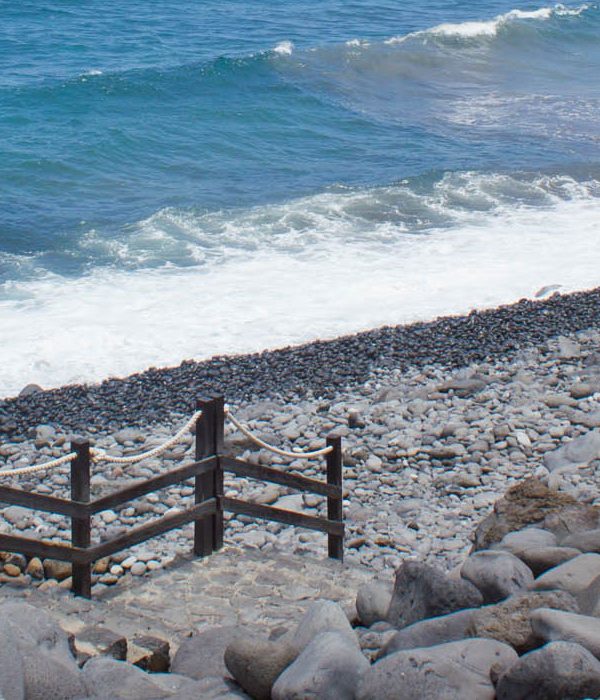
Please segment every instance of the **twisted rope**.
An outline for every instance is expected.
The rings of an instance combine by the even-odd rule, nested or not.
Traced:
[[[77,457],[77,453],[73,452],[61,457],[42,464],[8,470],[0,470],[0,477],[7,476],[18,476],[57,467],[70,462]]]
[[[195,412],[186,424],[172,437],[162,444],[146,452],[131,456],[123,457],[113,456],[100,449],[92,448],[90,451],[92,461],[97,462],[103,461],[118,464],[132,464],[157,456],[161,454],[179,442],[195,423],[202,414],[201,410]]]
[[[257,445],[272,452],[281,456],[298,459],[311,459],[328,454],[333,450],[333,446],[328,446],[319,450],[308,452],[286,451],[269,444],[259,438],[233,416],[228,408],[225,408],[225,414],[236,428]]]

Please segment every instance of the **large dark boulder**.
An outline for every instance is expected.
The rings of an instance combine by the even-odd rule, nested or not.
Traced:
[[[553,642],[541,648],[524,655],[500,677],[496,690],[497,700],[561,700],[587,698],[597,698],[600,694],[600,662],[588,651],[578,644],[567,642]]]
[[[336,631],[321,633],[307,645],[295,661],[286,668],[273,685],[272,694],[273,700],[284,700],[316,698],[320,700],[354,700],[356,687],[362,674],[369,669],[369,663],[360,650],[346,635]]]
[[[383,647],[378,654],[379,659],[399,651],[432,646],[460,640],[468,636],[468,632],[475,609],[465,609],[450,614],[419,621],[396,632]]]
[[[488,639],[469,639],[427,648],[422,648],[396,652],[375,663],[360,679],[355,700],[423,700],[431,698],[438,700],[494,700],[495,696],[492,675],[503,673],[519,659],[516,652],[507,645]]]
[[[540,608],[548,608],[578,613],[579,609],[577,601],[570,593],[560,590],[521,593],[513,596],[503,602],[486,606],[474,611],[465,636],[492,638],[510,645],[521,654],[539,646],[541,642],[533,630],[531,623],[532,612]]]
[[[521,530],[529,525],[537,525],[561,537],[583,530],[591,530],[600,526],[600,508],[580,503],[570,495],[551,490],[536,478],[529,478],[508,489],[504,496],[495,503],[492,512],[477,527],[473,536],[472,552],[487,549],[499,542],[510,532]]]
[[[420,620],[447,614],[463,609],[476,607],[482,604],[483,598],[478,589],[467,581],[453,579],[439,569],[413,560],[403,562],[396,572],[394,589],[387,616],[389,623],[400,629]]]
[[[469,581],[479,589],[483,597],[485,603],[494,603],[503,600],[511,595],[528,589],[534,580],[533,574],[527,565],[511,553],[504,551],[483,550],[470,555],[463,564],[460,571],[461,577]]]

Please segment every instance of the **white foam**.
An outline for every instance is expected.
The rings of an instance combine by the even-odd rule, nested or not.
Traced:
[[[409,39],[417,37],[437,36],[454,37],[469,39],[480,37],[493,37],[497,35],[500,29],[517,20],[547,20],[555,16],[577,16],[591,7],[587,3],[575,8],[567,8],[560,4],[553,7],[545,7],[530,11],[515,9],[489,20],[481,21],[468,21],[460,23],[444,23],[425,30],[415,32],[405,35],[390,38],[384,43],[391,44],[402,43]]]
[[[292,55],[294,48],[294,44],[290,41],[286,40],[277,44],[273,49],[273,53],[280,55],[288,56]]]
[[[590,195],[590,188],[565,178],[562,182],[549,179],[539,206],[502,206],[478,213],[456,211],[454,225],[415,235],[389,221],[369,224],[373,234],[340,242],[340,231],[330,239],[320,237],[312,246],[288,250],[262,245],[243,255],[197,267],[126,272],[104,269],[75,280],[51,276],[32,282],[12,283],[0,304],[0,395],[13,395],[31,381],[50,388],[72,382],[93,382],[112,375],[123,375],[152,366],[177,364],[184,359],[261,350],[319,338],[327,338],[381,325],[431,319],[442,314],[466,312],[475,307],[490,307],[532,296],[543,285],[560,284],[564,291],[600,286],[600,199]],[[510,196],[511,179],[474,177],[464,179],[462,188],[440,182],[437,203],[452,206],[451,198],[475,196],[493,201],[503,187]],[[347,206],[345,195],[339,195],[339,212]],[[527,186],[542,191],[542,181]]]
[[[347,40],[345,43],[346,46],[351,47],[365,48],[369,46],[370,46],[370,42],[366,40],[362,39],[354,38],[356,39]]]

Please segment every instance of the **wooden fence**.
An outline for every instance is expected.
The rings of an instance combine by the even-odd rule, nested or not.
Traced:
[[[332,449],[326,456],[326,482],[268,467],[252,464],[224,454],[224,428],[225,414],[223,396],[198,400],[197,407],[203,411],[196,424],[195,461],[128,486],[94,500],[90,500],[90,481],[91,463],[90,446],[87,441],[74,441],[71,446],[78,456],[71,462],[70,486],[71,498],[65,499],[0,485],[0,502],[71,517],[71,544],[64,544],[0,533],[0,550],[70,562],[72,566],[72,591],[77,595],[90,598],[92,583],[91,571],[95,561],[194,521],[193,553],[197,556],[207,556],[223,547],[224,511],[325,532],[328,536],[328,556],[343,560],[342,455],[341,437],[327,437],[327,443]],[[92,515],[114,508],[166,487],[188,480],[194,477],[194,505],[177,513],[160,517],[107,541],[92,544]],[[327,517],[323,518],[223,496],[224,472],[290,487],[327,498]]]

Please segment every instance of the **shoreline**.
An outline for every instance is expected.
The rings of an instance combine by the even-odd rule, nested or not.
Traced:
[[[176,367],[153,368],[121,378],[110,378],[93,385],[71,385],[18,397],[0,398],[0,434],[10,437],[25,435],[30,427],[40,424],[54,424],[64,430],[100,432],[116,430],[126,426],[141,426],[168,422],[178,414],[186,414],[193,410],[197,396],[222,393],[227,401],[249,403],[271,398],[296,400],[308,396],[331,398],[338,392],[365,382],[379,370],[404,370],[435,365],[449,370],[508,357],[525,348],[537,345],[553,337],[600,326],[600,292],[599,288],[567,294],[556,294],[546,299],[533,301],[526,299],[490,310],[475,310],[467,315],[442,317],[432,321],[379,328],[333,339],[246,355],[218,356],[203,361],[185,360]]]
[[[263,440],[281,448],[308,451],[322,447],[324,436],[334,433],[343,438],[344,462],[344,509],[347,528],[345,557],[348,564],[367,565],[377,572],[396,569],[405,557],[416,557],[450,570],[468,554],[470,534],[508,487],[532,475],[588,504],[600,505],[597,476],[600,465],[600,328],[589,328],[536,343],[492,360],[473,363],[457,371],[432,364],[422,367],[374,369],[368,381],[337,390],[332,398],[296,394],[257,402],[232,403],[233,414]],[[95,574],[97,591],[170,566],[180,555],[189,553],[193,526],[186,526],[114,555],[108,570]],[[228,514],[224,541],[229,545],[273,552],[322,557],[325,551],[324,534]],[[142,525],[173,508],[188,508],[193,502],[194,488],[184,483],[102,514],[94,523],[95,542],[111,539],[134,525]],[[59,428],[33,423],[25,436],[1,436],[0,465],[7,470],[44,462],[64,454],[71,436]],[[176,464],[192,456],[194,439],[190,433],[162,455],[125,468],[109,462],[97,462],[91,482],[93,496],[102,496],[119,487],[160,474],[168,463]],[[320,498],[288,488],[225,475],[225,496],[318,516],[326,515],[326,503]],[[104,430],[91,426],[88,436],[92,445],[117,457],[138,454],[164,443],[183,425],[182,416],[173,417],[146,429]],[[297,462],[257,448],[227,420],[225,427],[225,452],[259,465],[323,479],[323,460]],[[71,522],[9,507],[0,511],[0,531],[44,538],[56,542],[68,541]],[[40,493],[68,496],[68,467],[14,479],[13,486]],[[16,585],[33,583],[25,570],[3,581]],[[49,579],[34,581],[33,585],[57,586]]]

